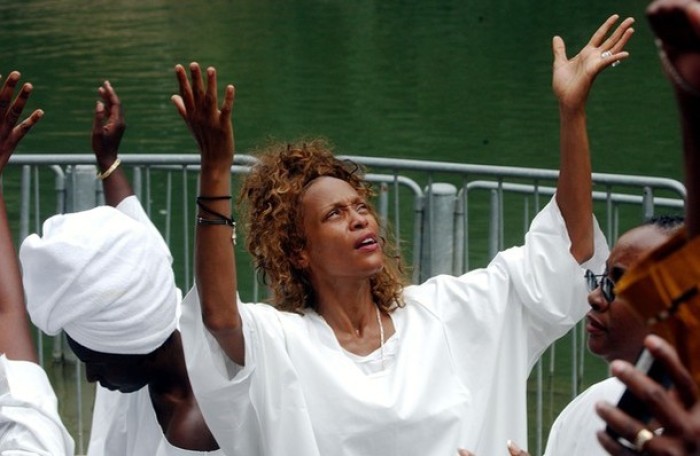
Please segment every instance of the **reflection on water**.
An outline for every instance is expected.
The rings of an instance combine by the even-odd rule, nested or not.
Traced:
[[[558,159],[557,107],[551,91],[551,38],[554,33],[564,36],[570,56],[583,46],[594,29],[612,12],[637,17],[637,32],[629,46],[632,57],[617,68],[605,72],[596,83],[588,108],[595,171],[680,177],[679,143],[671,94],[661,74],[643,11],[646,2],[627,0],[614,3],[590,1],[582,14],[580,5],[555,0],[543,5],[528,1],[442,0],[433,2],[312,0],[109,1],[4,0],[0,5],[2,24],[0,73],[18,68],[36,86],[30,105],[44,108],[46,116],[21,146],[20,152],[45,153],[89,152],[89,134],[98,85],[109,78],[123,100],[128,127],[122,152],[195,152],[194,144],[168,100],[176,88],[172,66],[194,60],[217,67],[222,82],[236,83],[237,95],[234,117],[238,150],[248,151],[270,136],[283,139],[312,135],[328,136],[342,153],[556,168]],[[52,373],[62,396],[70,390],[72,368],[61,368]]]

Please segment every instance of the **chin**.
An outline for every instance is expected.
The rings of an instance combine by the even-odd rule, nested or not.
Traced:
[[[593,354],[599,357],[606,359],[610,355],[605,348],[604,344],[599,344],[589,338],[588,346],[588,350]]]

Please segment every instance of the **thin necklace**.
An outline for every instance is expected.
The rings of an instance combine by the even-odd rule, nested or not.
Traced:
[[[379,326],[380,332],[380,348],[381,366],[383,370],[384,368],[384,340],[385,342],[384,335],[384,331],[383,324],[382,324],[380,311],[378,305],[376,308],[375,307],[376,311],[377,321]]]

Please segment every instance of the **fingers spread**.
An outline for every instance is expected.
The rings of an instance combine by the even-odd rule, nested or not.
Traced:
[[[593,35],[590,40],[589,44],[595,47],[599,47],[601,45],[609,31],[614,24],[619,18],[619,15],[615,14],[607,19],[598,29]]]
[[[181,106],[184,110],[185,113],[193,111],[194,107],[194,101],[192,92],[192,88],[187,77],[186,72],[183,66],[178,64],[175,68],[176,74],[178,81],[180,94],[178,98],[181,102]]]

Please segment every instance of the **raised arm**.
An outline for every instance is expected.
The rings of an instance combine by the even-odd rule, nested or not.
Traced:
[[[686,225],[689,238],[700,234],[700,19],[700,2],[693,0],[656,0],[648,7],[647,17],[654,32],[662,66],[674,90],[678,106],[683,142],[683,149],[685,184],[687,192],[686,209]]]
[[[242,365],[244,361],[244,343],[241,320],[236,301],[237,288],[234,249],[231,241],[236,227],[232,226],[230,168],[233,162],[234,141],[231,117],[234,95],[234,86],[226,85],[223,103],[218,105],[216,70],[212,66],[206,69],[207,82],[205,86],[201,69],[197,63],[190,63],[191,84],[188,79],[185,68],[178,64],[175,69],[179,85],[179,95],[173,95],[172,100],[199,146],[201,157],[201,166],[197,221],[195,239],[195,280],[202,307],[204,324],[216,339],[226,354],[235,362]]]
[[[28,318],[25,307],[21,276],[18,262],[8,221],[4,197],[0,186],[0,353],[5,353],[9,359],[37,362],[37,354],[30,334]],[[18,143],[24,136],[43,116],[43,111],[37,109],[27,118],[18,124],[19,119],[32,90],[31,84],[25,82],[16,98],[11,100],[21,74],[14,70],[7,78],[0,92],[0,176]]]
[[[125,198],[134,194],[123,168],[118,160],[118,148],[126,127],[121,102],[109,81],[105,81],[98,91],[101,100],[96,103],[92,132],[92,147],[100,172],[99,176],[102,181],[105,195],[105,200],[108,205],[116,207]]]
[[[568,59],[563,39],[557,35],[553,39],[553,51],[554,57],[552,86],[559,103],[560,119],[560,173],[557,186],[556,200],[564,219],[571,242],[571,253],[579,263],[586,261],[593,255],[592,186],[589,144],[587,132],[585,107],[591,87],[597,75],[607,67],[628,57],[628,53],[622,50],[633,33],[632,25],[635,20],[626,18],[606,40],[606,37],[619,17],[614,15],[605,21],[593,35],[588,43],[575,57]]]

